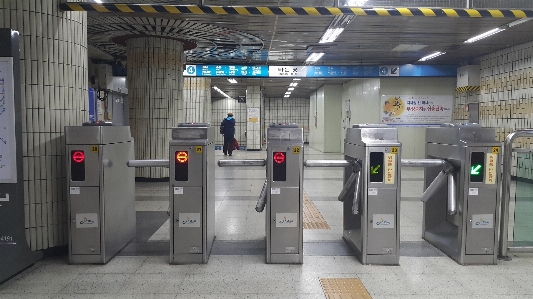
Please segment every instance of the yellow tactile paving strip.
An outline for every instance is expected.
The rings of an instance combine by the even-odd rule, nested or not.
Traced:
[[[303,229],[331,229],[327,223],[321,214],[314,204],[310,199],[305,191],[304,191],[303,195],[304,199],[303,216]]]
[[[320,282],[325,295],[327,299],[372,299],[372,298],[360,280],[356,278],[320,278]]]

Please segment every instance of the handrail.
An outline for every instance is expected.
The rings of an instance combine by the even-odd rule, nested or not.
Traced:
[[[503,157],[502,186],[502,196],[500,224],[500,228],[499,251],[498,258],[503,259],[509,259],[507,255],[508,249],[508,237],[509,215],[510,196],[511,174],[513,143],[514,140],[519,137],[533,137],[533,130],[519,130],[508,134],[505,140],[503,149],[504,153]]]

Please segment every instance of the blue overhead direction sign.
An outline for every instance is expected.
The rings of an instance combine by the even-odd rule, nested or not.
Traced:
[[[184,76],[211,77],[268,77],[268,66],[263,65],[255,66],[231,65],[186,65],[185,70],[183,73]]]
[[[274,66],[258,65],[254,66],[246,65],[187,65],[183,73],[184,76],[210,77],[260,77],[281,78],[285,77],[300,78],[356,78],[395,77],[457,77],[457,66],[453,65],[409,65],[353,65],[331,66],[316,66],[312,65],[306,66]]]

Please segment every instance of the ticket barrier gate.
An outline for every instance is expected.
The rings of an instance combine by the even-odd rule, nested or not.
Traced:
[[[172,129],[172,139],[170,143],[170,192],[170,264],[186,264],[207,263],[215,237],[215,168],[214,129],[207,123],[183,123]]]
[[[399,185],[400,179],[399,167],[401,150],[401,143],[397,141],[397,129],[384,125],[378,125],[366,124],[364,125],[355,125],[347,129],[344,147],[346,160],[309,160],[305,162],[305,167],[344,167],[344,186],[338,198],[343,204],[343,238],[356,254],[362,264],[399,265],[399,229],[400,189]]]
[[[500,173],[500,143],[496,141],[494,129],[484,128],[476,124],[445,124],[440,127],[428,128],[426,132],[426,154],[429,159],[442,159],[447,161],[442,169],[430,168],[425,168],[425,184],[426,190],[420,199],[424,202],[423,238],[462,265],[469,264],[497,264],[497,233],[496,224],[499,218],[497,211],[500,201],[499,193]]]
[[[266,180],[261,191],[256,208],[256,212],[261,212],[266,208],[266,263],[282,263],[299,264],[303,263],[303,138],[303,129],[299,128],[297,124],[271,124],[267,130],[267,161],[261,159],[251,160],[219,160],[219,166],[266,166]]]
[[[134,157],[133,139],[128,126],[108,126],[88,124],[82,126],[65,127],[67,156],[68,218],[70,223],[68,227],[69,237],[69,264],[81,264],[94,263],[105,264],[131,240],[135,237],[136,228],[134,170],[127,167],[126,162]]]
[[[347,243],[355,251],[358,258],[363,264],[397,265],[399,261],[399,205],[400,178],[399,163],[403,167],[438,167],[442,168],[447,165],[443,159],[400,159],[401,145],[397,140],[396,128],[389,127],[385,125],[366,125],[355,125],[347,131],[345,142],[345,154],[346,160],[308,160],[303,164],[307,167],[341,167],[345,168],[344,179],[344,186],[338,198],[343,203],[344,227],[343,237]],[[449,200],[453,203],[455,199],[452,194]],[[446,168],[446,173],[452,173],[450,168]]]

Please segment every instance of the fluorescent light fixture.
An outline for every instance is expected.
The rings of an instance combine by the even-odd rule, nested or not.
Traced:
[[[298,82],[292,82],[292,84],[291,82],[289,86],[292,87],[296,87],[298,84]]]
[[[213,86],[213,90],[214,89],[222,95],[227,98],[233,99],[231,97],[221,90],[216,86]]]
[[[284,98],[286,98],[290,97],[290,95],[284,95]]]
[[[288,91],[284,94],[289,95],[292,93],[289,91]]]
[[[428,55],[418,60],[419,61],[426,61],[442,55],[446,53],[447,52],[435,52],[435,53]]]
[[[236,79],[232,78],[228,78],[227,80],[231,83],[233,84],[238,83]]]
[[[306,62],[310,63],[318,61],[325,53],[313,53],[306,59],[305,63]]]
[[[472,43],[490,36],[498,33],[505,30],[505,28],[496,28],[481,34],[473,37],[463,42],[466,43]]]
[[[102,3],[102,0],[93,0],[98,3]]]
[[[296,88],[293,87],[290,87],[289,86],[288,91],[292,91]]]
[[[330,28],[328,29],[327,29],[325,33],[324,33],[319,41],[319,43],[330,43],[336,40],[340,34],[344,31],[344,28]]]
[[[507,24],[507,27],[511,28],[518,25],[526,22],[531,20],[533,18],[522,18],[517,20],[516,20]]]
[[[302,79],[298,78],[294,78],[293,81],[300,81]]]

